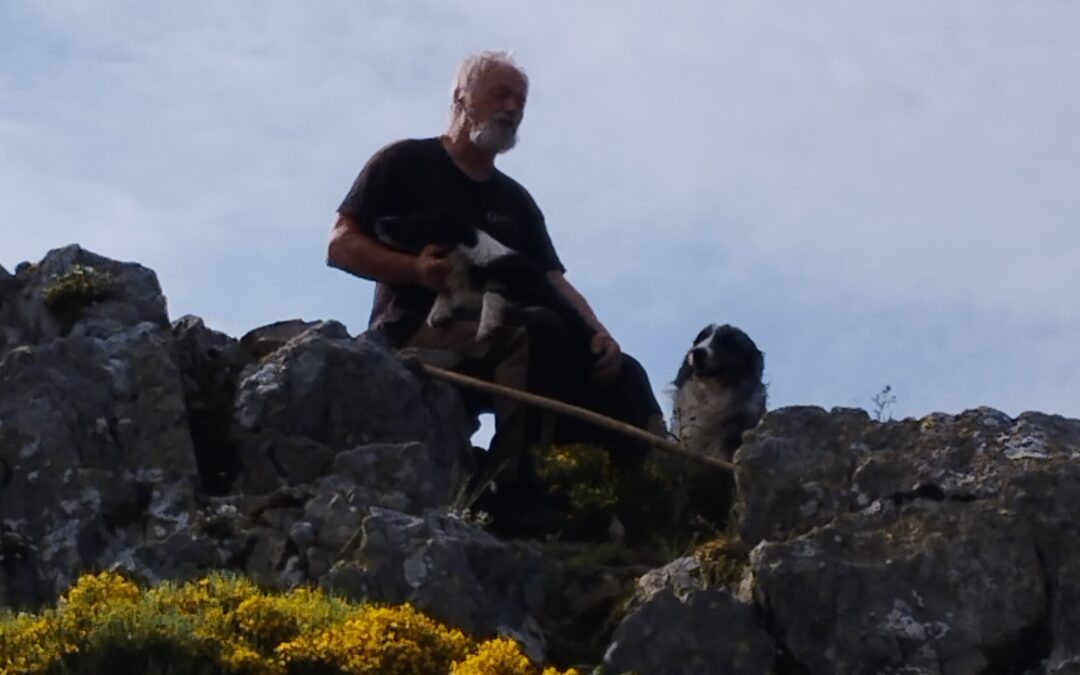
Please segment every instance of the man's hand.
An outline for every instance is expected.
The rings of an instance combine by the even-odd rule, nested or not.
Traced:
[[[610,335],[604,332],[599,332],[593,335],[591,342],[591,352],[598,357],[593,367],[592,376],[593,381],[599,384],[609,384],[613,383],[622,365],[622,355],[620,346]]]
[[[423,248],[417,258],[417,280],[420,285],[436,292],[440,292],[446,289],[448,278],[451,271],[451,264],[446,258],[450,248],[442,245],[429,244]]]

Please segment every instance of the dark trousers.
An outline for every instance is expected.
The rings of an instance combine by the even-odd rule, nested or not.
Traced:
[[[580,406],[653,432],[664,434],[663,417],[644,370],[637,360],[625,354],[615,382],[601,386],[592,382],[590,376],[594,360],[587,336],[572,328],[554,312],[541,307],[509,308],[503,325],[483,343],[476,340],[477,319],[454,319],[437,327],[424,325],[400,346],[449,350],[463,357],[455,371]],[[465,399],[474,412],[494,411],[496,430],[486,459],[500,484],[530,479],[526,450],[531,446],[575,442],[599,443],[610,449],[615,462],[644,455],[641,443],[584,422],[565,417],[514,400],[465,391]]]

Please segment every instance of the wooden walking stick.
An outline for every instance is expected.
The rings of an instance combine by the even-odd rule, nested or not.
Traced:
[[[734,465],[724,460],[694,453],[689,451],[677,442],[592,411],[556,400],[483,380],[425,363],[418,359],[418,364],[425,372],[434,377],[467,387],[510,398],[532,405],[573,417],[640,441],[646,442],[659,449],[696,462],[702,463],[734,473]]]

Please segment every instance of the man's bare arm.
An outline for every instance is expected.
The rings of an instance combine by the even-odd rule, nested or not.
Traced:
[[[590,327],[596,332],[591,341],[591,350],[597,357],[593,370],[593,376],[596,381],[603,383],[613,382],[622,364],[621,348],[599,320],[583,296],[572,285],[561,272],[551,271],[546,274],[553,285],[579,313]]]
[[[339,213],[331,230],[326,263],[331,266],[361,277],[389,284],[412,284],[425,286],[437,291],[443,289],[449,270],[449,264],[442,256],[446,253],[437,247],[427,246],[418,257],[391,249],[362,233],[349,217]]]
[[[589,326],[598,333],[609,334],[607,330],[596,316],[586,300],[581,294],[565,277],[560,271],[548,271],[547,276],[552,284],[584,319]]]

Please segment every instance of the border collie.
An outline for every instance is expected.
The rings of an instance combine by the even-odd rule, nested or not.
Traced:
[[[674,380],[672,433],[686,448],[694,452],[730,460],[741,443],[743,432],[755,426],[765,413],[767,394],[763,382],[764,356],[747,334],[734,326],[710,324],[697,335]]]
[[[486,232],[463,221],[451,213],[443,211],[422,211],[402,217],[393,216],[378,219],[374,225],[378,241],[397,249],[417,255],[427,244],[443,245],[451,249],[446,257],[451,266],[446,290],[437,294],[427,318],[428,325],[437,326],[449,320],[458,308],[481,308],[476,338],[483,341],[503,324],[506,309],[509,304],[540,306],[554,311],[572,326],[584,329],[584,321],[580,315],[551,283],[542,269],[523,255],[504,245]]]

